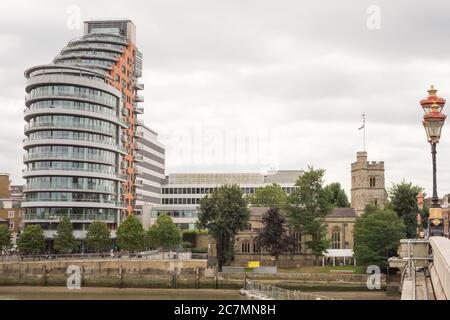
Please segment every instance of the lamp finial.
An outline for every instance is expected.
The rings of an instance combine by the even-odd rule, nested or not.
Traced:
[[[429,96],[436,96],[437,91],[438,90],[434,88],[434,85],[431,85],[429,90],[427,91],[429,94]]]

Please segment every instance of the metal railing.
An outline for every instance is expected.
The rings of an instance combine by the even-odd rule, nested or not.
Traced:
[[[88,185],[72,183],[73,184],[68,184],[48,183],[43,182],[41,183],[37,183],[24,186],[24,191],[29,191],[45,189],[52,189],[71,190],[69,189],[78,190],[91,190],[100,191],[108,193],[115,193],[115,192],[114,188],[110,186]]]
[[[103,259],[139,260],[174,260],[181,259],[179,260],[192,259],[202,259],[205,257],[199,257],[186,250],[170,251],[152,250],[152,251],[132,253],[122,252],[109,252],[91,253],[93,252],[86,253],[64,254],[56,254],[52,253],[35,255],[31,254],[11,254],[3,256],[5,262],[20,261],[51,260],[67,260],[96,259],[94,260]]]
[[[52,97],[62,97],[81,98],[86,99],[104,104],[114,108],[116,107],[116,102],[109,98],[104,97],[97,95],[77,92],[77,93],[70,91],[66,90],[54,91],[47,90],[42,92],[34,92],[30,93],[25,96],[25,101],[27,102],[34,99]]]
[[[85,123],[79,123],[72,121],[50,121],[48,122],[37,122],[30,124],[26,124],[24,127],[24,131],[28,131],[32,129],[54,128],[81,129],[92,130],[90,131],[105,133],[105,134],[114,135],[117,129],[110,127]]]
[[[96,161],[108,163],[115,164],[115,159],[107,156],[102,155],[88,154],[74,153],[76,154],[57,152],[42,152],[40,153],[36,153],[28,154],[24,155],[24,161],[28,161],[42,159],[72,159],[79,160]]]
[[[289,290],[274,286],[270,284],[262,283],[254,280],[246,279],[245,284],[243,289],[248,295],[257,299],[268,300],[340,300],[334,298],[318,295],[306,293],[300,291],[294,290]]]
[[[60,221],[64,217],[68,217],[72,222],[73,220],[80,221],[116,221],[116,216],[108,214],[76,214],[62,215],[42,214],[36,215],[38,214],[25,214],[23,218],[25,220],[43,220]]]

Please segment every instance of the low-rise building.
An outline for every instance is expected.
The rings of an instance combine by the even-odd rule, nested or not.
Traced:
[[[18,237],[22,228],[22,218],[24,211],[21,207],[21,202],[22,196],[17,194],[12,197],[11,192],[9,174],[0,174],[0,223],[7,224],[12,236],[13,243],[15,244]]]
[[[183,173],[171,174],[167,176],[162,186],[161,205],[146,205],[142,217],[143,226],[149,226],[156,222],[157,217],[162,214],[166,214],[172,217],[175,224],[182,229],[196,229],[198,220],[198,207],[202,198],[211,193],[219,187],[226,184],[235,184],[239,185],[244,195],[252,195],[259,189],[271,184],[276,183],[289,194],[294,190],[297,179],[303,172],[302,170],[281,170],[277,171],[270,171],[266,174],[254,173]]]

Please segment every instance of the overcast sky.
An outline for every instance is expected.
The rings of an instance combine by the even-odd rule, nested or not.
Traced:
[[[202,0],[120,1],[15,1],[0,2],[0,108],[0,172],[9,172],[14,183],[23,183],[21,177],[23,149],[24,70],[34,65],[50,63],[69,40],[82,34],[82,26],[76,23],[78,8],[81,20],[100,18],[131,18],[137,26],[137,45],[144,55],[145,112],[144,119],[147,125],[159,132],[160,141],[166,145],[167,172],[262,172],[268,169],[304,169],[309,165],[326,169],[326,182],[338,181],[350,192],[350,163],[354,161],[356,152],[363,148],[362,131],[358,131],[362,112],[367,114],[366,135],[369,160],[385,161],[387,187],[403,179],[424,186],[431,195],[431,158],[421,122],[422,114],[419,100],[426,96],[430,84],[434,84],[442,97],[450,98],[450,3],[446,1],[323,1]],[[438,189],[440,196],[450,191],[450,123],[443,128],[443,137],[438,147]]]

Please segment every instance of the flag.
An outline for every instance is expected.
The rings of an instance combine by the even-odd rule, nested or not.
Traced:
[[[365,128],[365,122],[366,116],[364,112],[362,115],[363,123],[363,125],[359,128],[357,129],[360,130]]]

